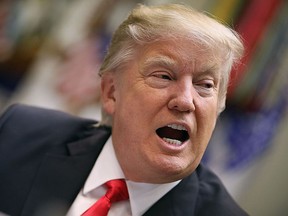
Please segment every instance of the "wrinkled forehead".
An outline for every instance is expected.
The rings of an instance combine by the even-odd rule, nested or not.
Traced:
[[[138,47],[137,57],[144,66],[154,65],[158,65],[177,69],[174,67],[186,67],[193,68],[196,70],[207,70],[208,68],[212,68],[217,71],[221,67],[224,54],[218,49],[211,48],[206,46],[202,44],[197,43],[190,39],[168,39],[164,40],[160,40],[140,47]]]

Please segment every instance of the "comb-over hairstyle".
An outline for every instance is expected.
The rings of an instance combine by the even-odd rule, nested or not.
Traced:
[[[178,4],[169,4],[153,6],[146,6],[141,4],[132,10],[128,17],[123,22],[114,33],[106,55],[98,73],[101,76],[107,72],[115,72],[120,71],[132,60],[136,52],[143,46],[158,41],[178,39],[191,39],[191,46],[196,46],[213,54],[213,56],[221,61],[222,72],[221,76],[219,94],[219,114],[225,107],[225,103],[228,83],[231,69],[241,58],[244,50],[242,42],[237,32],[221,23],[207,14],[196,10],[190,7]],[[209,59],[213,61],[216,59]]]

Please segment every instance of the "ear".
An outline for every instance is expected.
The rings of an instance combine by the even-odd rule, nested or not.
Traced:
[[[115,94],[115,74],[111,72],[105,72],[107,73],[103,74],[101,81],[101,99],[102,107],[106,113],[110,114],[108,115],[113,115],[115,111],[115,101],[116,103]]]

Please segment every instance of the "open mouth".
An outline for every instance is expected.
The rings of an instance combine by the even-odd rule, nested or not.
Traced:
[[[175,124],[171,124],[164,127],[162,127],[156,130],[157,135],[161,138],[166,142],[170,144],[179,146],[189,139],[189,135],[187,131],[183,126]]]

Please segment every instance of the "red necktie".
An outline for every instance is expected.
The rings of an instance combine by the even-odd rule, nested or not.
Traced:
[[[102,197],[94,204],[87,210],[81,215],[84,216],[107,216],[107,215],[112,203],[119,201],[128,200],[129,196],[126,184],[124,180],[116,179],[118,180],[112,180],[105,183],[106,188],[107,186],[107,191],[105,195]]]

